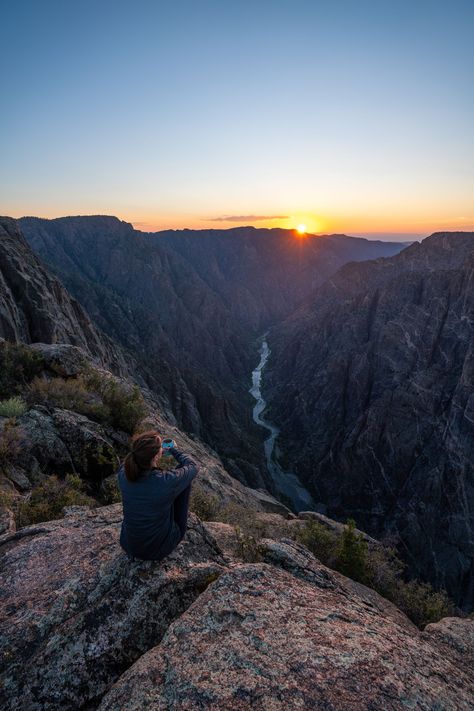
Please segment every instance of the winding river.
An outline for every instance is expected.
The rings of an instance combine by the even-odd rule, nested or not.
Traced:
[[[262,374],[271,352],[265,334],[262,338],[262,344],[259,351],[260,359],[258,365],[252,372],[252,386],[249,391],[256,400],[253,410],[253,420],[268,431],[269,435],[264,442],[264,449],[268,471],[278,492],[290,499],[296,511],[312,509],[314,503],[311,496],[301,483],[296,475],[291,472],[284,471],[276,459],[275,446],[279,432],[278,428],[262,416],[266,407],[266,403],[261,393]]]

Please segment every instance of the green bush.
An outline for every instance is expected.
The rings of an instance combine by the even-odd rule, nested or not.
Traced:
[[[104,394],[104,399],[105,403],[110,409],[112,417],[112,425],[130,434],[134,432],[136,427],[146,414],[145,404],[140,389],[136,385],[128,389],[115,383]]]
[[[99,500],[102,505],[108,505],[118,503],[122,500],[120,488],[118,482],[116,474],[105,478],[100,488],[99,495]]]
[[[435,622],[445,617],[454,615],[457,611],[454,605],[444,591],[435,591],[429,583],[423,583],[416,580],[412,580],[408,582],[399,581],[394,594],[389,598],[417,625],[422,629],[427,623]]]
[[[0,490],[0,508],[12,508],[14,504],[16,498],[12,490],[1,487]]]
[[[29,387],[29,402],[54,406],[72,410],[104,424],[107,424],[131,434],[146,414],[145,402],[138,387],[125,384],[91,369],[91,370],[74,378],[55,377],[50,379],[34,378]]]
[[[86,381],[82,375],[75,378],[68,378],[56,377],[48,379],[35,377],[28,388],[28,398],[32,404],[40,404],[63,408],[74,411],[100,421],[104,420],[109,416],[109,412],[98,395],[90,390]]]
[[[219,514],[220,505],[217,497],[205,493],[203,489],[196,484],[193,484],[190,501],[190,510],[194,512],[202,521],[216,521]]]
[[[133,433],[140,422],[146,416],[146,405],[140,390],[138,386],[120,382],[111,377],[102,374],[92,369],[84,375],[85,382],[90,390],[98,392],[108,413],[107,420],[112,426],[131,434]]]
[[[263,558],[261,545],[259,543],[258,538],[241,530],[239,525],[235,526],[236,536],[236,552],[238,557],[244,562],[251,563],[260,562]]]
[[[234,502],[232,502],[220,508],[217,513],[217,520],[232,525],[242,531],[247,535],[252,536],[256,539],[260,538],[264,535],[265,525],[259,520],[255,511]]]
[[[62,517],[64,507],[76,505],[83,506],[96,506],[95,500],[86,494],[83,482],[79,476],[71,474],[64,479],[60,479],[54,475],[49,476],[43,483],[33,489],[29,496],[19,504],[16,513],[17,525],[21,527]]]
[[[0,398],[7,398],[22,391],[27,383],[29,383],[34,376],[40,372],[43,366],[43,360],[40,354],[23,344],[18,344],[7,342],[0,343]]]
[[[25,413],[27,409],[27,406],[25,402],[21,397],[17,396],[13,396],[9,398],[0,401],[0,417],[19,417]]]
[[[355,521],[349,518],[340,538],[337,553],[337,569],[345,575],[363,583],[368,583],[369,579],[367,547],[367,543],[363,536],[356,532]]]
[[[400,609],[416,624],[422,628],[430,622],[436,621],[445,616],[455,613],[455,607],[444,592],[436,592],[429,583],[422,583],[416,580],[406,582],[403,578],[405,567],[393,547],[369,546],[363,536],[356,532],[354,519],[349,519],[341,534],[330,531],[317,521],[308,520],[303,527],[294,534],[295,538],[304,545],[324,564],[354,580],[370,587],[391,601]]]
[[[295,532],[294,536],[296,540],[306,547],[324,564],[330,567],[334,567],[337,555],[338,535],[334,533],[317,521],[311,519],[306,521],[304,526]]]
[[[0,470],[7,464],[15,463],[30,445],[22,428],[16,424],[16,420],[12,418],[6,421],[0,433]]]

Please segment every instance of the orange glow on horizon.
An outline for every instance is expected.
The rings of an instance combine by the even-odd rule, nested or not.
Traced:
[[[240,222],[214,221],[195,215],[174,215],[129,217],[118,215],[123,219],[132,223],[136,229],[144,231],[157,231],[169,229],[191,229],[195,230],[224,229],[247,226],[258,228],[281,228],[293,231],[300,236],[307,235],[338,234],[352,234],[363,235],[377,240],[381,234],[387,234],[387,240],[390,234],[400,235],[399,239],[403,239],[403,235],[407,235],[406,240],[412,239],[415,234],[421,238],[438,231],[474,231],[474,218],[448,218],[443,216],[420,219],[420,215],[408,213],[400,217],[392,215],[374,214],[347,214],[329,218],[310,214],[291,215],[286,218],[253,221],[247,220]]]
[[[474,231],[474,219],[473,212],[457,210],[455,206],[445,211],[430,204],[412,205],[399,205],[392,209],[387,205],[369,212],[356,208],[318,210],[317,212],[266,208],[261,210],[239,209],[227,213],[236,215],[235,219],[220,216],[226,213],[208,210],[205,214],[196,212],[156,211],[135,206],[69,203],[69,204],[41,206],[33,204],[26,208],[17,205],[3,208],[4,213],[18,219],[26,214],[49,219],[70,215],[113,215],[133,225],[135,229],[145,232],[188,229],[195,230],[224,230],[245,226],[268,229],[277,228],[289,230],[299,235],[343,234],[365,236],[371,239],[391,239],[391,235],[400,240],[420,239],[438,231]],[[245,216],[238,220],[238,215]]]

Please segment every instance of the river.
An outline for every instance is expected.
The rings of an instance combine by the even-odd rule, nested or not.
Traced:
[[[313,509],[314,502],[310,494],[301,483],[296,475],[292,472],[284,471],[277,461],[275,450],[276,440],[280,430],[268,420],[262,416],[266,407],[266,403],[261,393],[262,375],[271,352],[265,334],[262,338],[262,344],[259,351],[260,359],[258,365],[252,372],[252,386],[249,391],[256,401],[253,410],[253,420],[268,431],[269,435],[264,442],[264,450],[268,471],[278,492],[288,498],[292,503],[296,511]]]

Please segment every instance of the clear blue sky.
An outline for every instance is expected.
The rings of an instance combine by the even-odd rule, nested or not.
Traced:
[[[343,231],[355,234],[427,234],[435,229],[474,229],[474,0],[350,1],[262,0],[87,1],[15,0],[2,7],[1,213],[14,215],[115,214],[141,227],[230,227],[240,223],[287,227],[302,221],[313,231]]]

